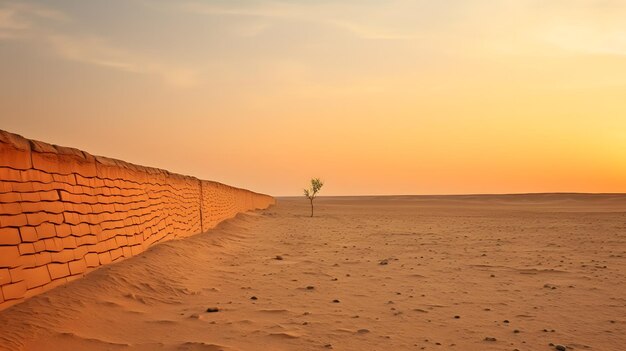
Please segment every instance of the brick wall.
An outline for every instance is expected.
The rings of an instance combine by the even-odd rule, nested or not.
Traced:
[[[155,243],[196,234],[214,227],[220,222],[244,211],[266,208],[276,202],[272,197],[218,183],[172,173],[160,169],[138,166],[122,161],[92,155],[76,149],[58,146],[28,139],[0,130],[0,310],[34,295],[80,277],[100,266],[139,254]]]

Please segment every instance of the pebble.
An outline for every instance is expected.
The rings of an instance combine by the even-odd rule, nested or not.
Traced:
[[[259,299],[255,296],[250,297],[251,300],[257,300]]]
[[[217,312],[219,312],[219,309],[216,307],[211,307],[207,308],[206,312],[212,313]]]
[[[484,341],[485,340],[486,341],[495,342],[497,339],[494,337],[485,337]]]
[[[556,345],[555,346],[555,350],[560,351],[566,351],[566,347],[563,345],[558,344]]]

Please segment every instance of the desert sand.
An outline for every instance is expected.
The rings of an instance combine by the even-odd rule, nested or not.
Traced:
[[[539,194],[535,195],[473,196],[324,197],[316,199],[316,217],[310,218],[306,198],[279,198],[276,206],[266,210],[241,214],[206,233],[157,245],[138,256],[99,269],[83,277],[0,312],[0,349],[19,350],[494,350],[554,350],[557,344],[580,350],[620,351],[626,349],[626,195]]]

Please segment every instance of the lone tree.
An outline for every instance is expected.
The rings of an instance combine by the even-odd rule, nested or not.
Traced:
[[[309,189],[304,189],[304,195],[309,199],[311,206],[311,217],[313,217],[314,210],[313,209],[313,201],[322,187],[323,186],[323,182],[318,178],[314,178],[312,179],[311,180],[311,185]]]

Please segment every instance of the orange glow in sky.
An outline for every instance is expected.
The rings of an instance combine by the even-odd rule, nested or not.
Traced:
[[[321,177],[326,183],[321,195],[555,192],[626,192],[626,2],[621,0],[379,1],[199,1],[0,1],[0,128],[33,138],[143,164],[276,195],[298,195],[311,177]]]

